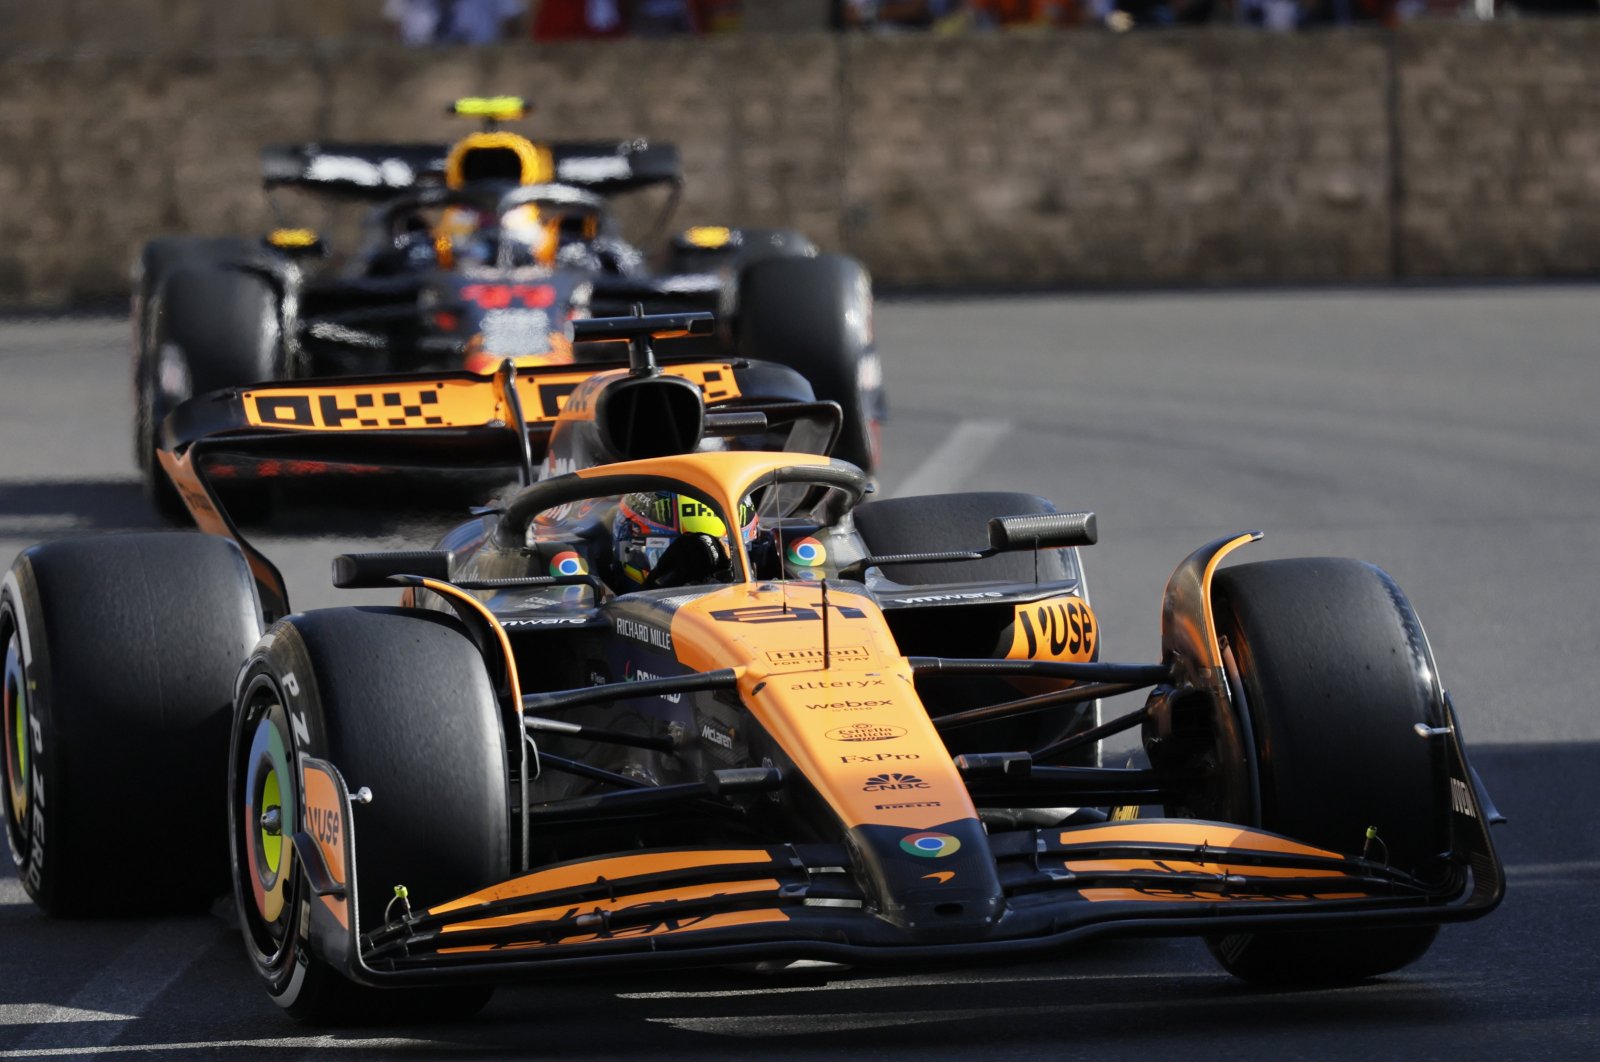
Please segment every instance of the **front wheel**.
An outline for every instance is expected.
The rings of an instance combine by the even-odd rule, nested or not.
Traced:
[[[1346,559],[1321,558],[1259,562],[1223,570],[1215,578],[1213,600],[1218,633],[1250,725],[1259,800],[1259,826],[1347,855],[1366,850],[1389,865],[1422,878],[1436,875],[1448,843],[1448,782],[1441,744],[1418,737],[1416,726],[1445,726],[1444,698],[1420,620],[1390,576],[1373,566]],[[1437,925],[1308,932],[1224,934],[1206,941],[1226,970],[1248,981],[1273,985],[1349,983],[1386,973],[1413,962],[1428,949]]]
[[[438,613],[388,608],[340,608],[293,615],[273,626],[244,667],[234,719],[229,780],[230,835],[236,899],[250,960],[275,1002],[297,1020],[317,1024],[408,1017],[457,1018],[473,1013],[490,998],[487,986],[377,990],[348,981],[311,943],[308,884],[291,839],[296,829],[308,829],[301,762],[308,755],[333,763],[350,787],[370,789],[372,801],[355,809],[351,826],[357,848],[355,912],[357,934],[382,926],[396,886],[406,886],[413,909],[424,909],[505,879],[510,869],[507,751],[498,708],[481,656],[458,623]]]

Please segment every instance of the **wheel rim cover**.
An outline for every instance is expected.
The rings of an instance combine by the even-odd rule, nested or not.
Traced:
[[[293,849],[291,841],[294,825],[298,821],[294,788],[282,735],[272,719],[276,706],[258,721],[247,759],[242,827],[249,873],[247,878],[256,911],[274,937],[278,937],[285,917],[287,886],[292,877]],[[278,809],[280,826],[277,834],[270,834],[263,823],[263,816],[274,808]]]
[[[28,712],[26,679],[18,637],[14,632],[6,645],[3,684],[3,720],[6,776],[13,819],[19,827],[27,821],[29,752],[28,739]]]

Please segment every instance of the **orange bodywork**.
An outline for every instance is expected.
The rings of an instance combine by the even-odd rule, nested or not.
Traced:
[[[481,427],[510,419],[510,409],[497,377],[481,379],[418,379],[417,383],[281,384],[246,390],[241,395],[247,423],[253,427],[319,432]],[[596,374],[593,370],[575,369],[570,372],[517,376],[516,385],[524,419],[528,424],[557,420],[570,395],[596,375],[608,380],[625,374],[625,370]],[[679,376],[701,387],[710,403],[740,397],[731,365],[724,363],[689,363],[664,367],[664,374]]]
[[[343,885],[348,882],[345,842],[346,832],[342,827],[343,807],[340,784],[322,767],[302,763],[301,768],[306,822],[330,875],[336,883]],[[349,929],[349,902],[346,896],[321,896],[320,900],[342,927]]]
[[[739,691],[748,710],[828,802],[846,827],[874,824],[917,830],[977,816],[967,790],[915,689],[910,669],[876,604],[864,596],[835,590],[828,595],[828,650],[824,657],[821,588],[813,584],[739,585],[698,598],[677,609],[670,631],[679,661],[701,672],[741,660]]]
[[[611,880],[707,867],[747,864],[760,868],[770,863],[770,854],[764,849],[750,850],[702,850],[657,852],[610,857],[533,872],[430,909],[430,914],[440,914],[485,903],[589,884],[600,878]]]

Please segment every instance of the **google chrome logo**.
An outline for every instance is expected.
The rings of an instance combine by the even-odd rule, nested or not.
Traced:
[[[935,832],[921,832],[904,837],[899,844],[906,853],[925,858],[940,858],[954,854],[960,847],[960,841],[951,835]]]
[[[803,567],[815,567],[823,565],[826,561],[826,551],[822,543],[811,537],[805,537],[790,544],[787,553],[787,558],[791,564]]]
[[[578,553],[568,550],[557,554],[550,562],[549,571],[552,576],[572,576],[586,574],[588,570],[586,565]]]

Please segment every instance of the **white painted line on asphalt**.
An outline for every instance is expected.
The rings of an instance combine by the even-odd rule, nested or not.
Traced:
[[[1511,865],[1505,867],[1506,877],[1519,888],[1591,886],[1600,881],[1600,861],[1589,860],[1558,863]]]
[[[697,1032],[745,1037],[768,1037],[798,1035],[956,1021],[979,1020],[989,1023],[1010,1018],[1041,1018],[1122,1011],[1148,1015],[1155,1006],[1167,1011],[1181,1009],[1259,1008],[1259,997],[1242,994],[1232,997],[1207,996],[1180,1000],[1164,1000],[1157,1004],[1148,999],[1059,1003],[966,1009],[923,1007],[911,1010],[844,1013],[791,1013],[777,1014],[647,1018],[649,1022]],[[1426,987],[1393,982],[1368,986],[1356,986],[1338,991],[1361,993],[1363,1000],[1379,994],[1385,997],[1428,996]],[[1226,975],[1219,973],[1210,980],[1227,980]]]
[[[126,1030],[133,1018],[97,1022],[87,1027],[76,1024],[61,1029],[62,1024],[83,1021],[71,1015],[87,1011],[138,1016],[212,946],[228,933],[211,918],[165,920],[152,926],[99,969],[66,1004],[41,1007],[32,1020],[36,1027],[5,1056],[43,1055],[59,1051],[90,1052],[104,1050]]]
[[[31,899],[18,879],[11,877],[0,879],[0,906],[22,905],[32,903]]]
[[[968,477],[977,471],[1013,426],[1008,421],[983,419],[961,421],[931,454],[891,492],[891,496],[902,497],[942,493],[960,488]]]
[[[1532,864],[1513,864],[1505,866],[1505,871],[1508,877],[1516,878],[1527,877],[1540,877],[1558,875],[1571,875],[1576,876],[1600,874],[1600,860],[1582,860],[1558,863]]]
[[[687,990],[672,990],[615,994],[618,999],[645,1000],[730,998],[805,992],[893,988],[908,989],[946,988],[957,985],[977,985],[1003,983],[1016,980],[1015,974],[998,973],[992,976],[956,975],[934,979],[883,978],[838,980],[825,983],[795,986],[779,985],[741,989],[703,991]],[[1029,972],[1026,978],[1030,984],[1057,981],[1097,981],[1150,980],[1173,981],[1195,980],[1216,981],[1227,977],[1220,972],[1201,974],[1152,972],[1148,973],[1102,975],[1086,970],[1075,974],[1040,975]]]
[[[372,1039],[353,1039],[344,1035],[269,1038],[223,1041],[174,1042],[96,1046],[78,1046],[27,1050],[21,1049],[0,1051],[0,1058],[81,1057],[117,1054],[168,1054],[180,1052],[197,1052],[201,1058],[209,1058],[226,1049],[313,1049],[319,1053],[336,1051],[379,1052],[421,1047],[440,1049],[449,1046],[439,1041],[394,1038]]]
[[[84,1010],[41,1003],[19,1003],[15,1004],[0,1004],[0,1026],[11,1025],[32,1025],[41,1023],[123,1021],[131,1020],[132,1015],[93,1010]]]

